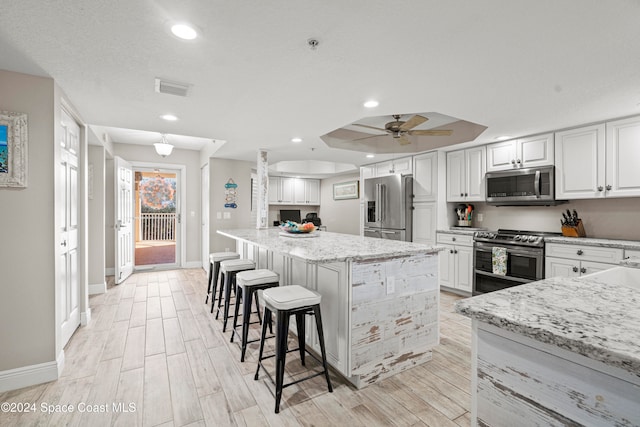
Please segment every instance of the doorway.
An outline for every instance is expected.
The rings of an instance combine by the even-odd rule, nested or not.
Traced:
[[[135,183],[134,208],[134,265],[136,269],[145,269],[157,267],[172,268],[178,266],[180,220],[178,191],[179,187],[179,171],[155,168],[134,168]]]

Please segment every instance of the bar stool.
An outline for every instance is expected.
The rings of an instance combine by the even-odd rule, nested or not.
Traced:
[[[279,286],[279,274],[266,269],[258,269],[256,270],[243,271],[236,274],[236,300],[232,334],[230,342],[233,342],[235,334],[238,334],[237,330],[239,314],[239,301],[242,301],[243,309],[242,319],[241,348],[241,362],[244,362],[247,345],[250,343],[260,341],[257,339],[248,341],[248,333],[250,324],[255,324],[250,322],[252,300],[255,296],[256,308],[260,321],[259,305],[258,302],[258,291]]]
[[[333,391],[327,366],[323,331],[320,307],[321,295],[298,285],[291,285],[266,289],[262,293],[265,309],[262,325],[258,365],[254,379],[257,381],[261,367],[273,382],[272,378],[261,361],[276,356],[276,369],[275,380],[276,392],[275,413],[279,412],[283,389],[289,386],[314,377],[325,374],[329,392]],[[297,350],[300,352],[301,365],[305,366],[305,350],[312,357],[322,364],[323,370],[298,380],[283,385],[286,357],[286,353]],[[305,318],[306,314],[313,314],[315,318],[322,359],[321,361],[314,355],[305,349]],[[275,355],[263,357],[264,346],[267,326],[267,319],[271,319],[272,311],[276,314],[277,323],[276,328],[276,346]],[[299,349],[287,350],[289,319],[291,315],[296,315]]]
[[[251,270],[255,269],[255,262],[250,260],[238,259],[234,259],[220,262],[220,271],[222,287],[220,293],[224,290],[224,300],[223,323],[223,332],[226,332],[226,328],[229,316],[229,311],[232,286],[235,288],[236,278],[236,274],[242,271]],[[217,319],[220,312],[221,302],[221,297],[218,300],[218,309],[215,318]]]
[[[241,258],[239,254],[234,252],[216,252],[209,255],[210,266],[209,270],[208,285],[207,295],[206,297],[205,304],[209,303],[208,302],[209,296],[213,289],[212,302],[212,313],[216,297],[216,291],[218,283],[219,277],[219,272],[220,262],[226,260],[237,259]]]

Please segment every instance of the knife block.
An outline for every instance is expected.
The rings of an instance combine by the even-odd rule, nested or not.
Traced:
[[[572,226],[564,225],[561,227],[562,231],[562,235],[566,237],[586,237],[586,233],[583,225],[582,220],[578,219],[576,226]]]

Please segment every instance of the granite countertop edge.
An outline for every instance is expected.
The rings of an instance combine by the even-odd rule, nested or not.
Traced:
[[[545,243],[557,243],[577,245],[595,246],[616,248],[623,249],[633,249],[640,250],[640,241],[624,240],[608,239],[581,237],[548,236],[544,238]]]
[[[529,338],[534,340],[560,348],[626,371],[640,379],[640,332],[636,329],[640,322],[640,314],[633,313],[633,309],[640,301],[640,297],[629,297],[630,288],[618,287],[606,296],[597,280],[556,277],[478,296],[458,301],[455,305],[455,311],[465,316]],[[588,308],[580,307],[578,302],[569,297],[579,295],[579,301],[593,299],[593,294],[599,292],[603,295],[603,300]],[[621,324],[627,326],[625,333],[621,333],[616,327]],[[540,294],[546,291],[551,291],[545,298]]]
[[[422,254],[437,253],[445,248],[441,246],[420,244],[409,242],[399,242],[384,240],[385,245],[404,246],[413,246],[395,250],[381,251],[377,250],[370,254],[353,253],[348,255],[341,255],[335,252],[327,254],[320,254],[316,251],[312,253],[296,253],[297,248],[276,248],[271,242],[283,243],[280,239],[289,239],[286,243],[300,242],[301,246],[307,244],[313,245],[325,236],[330,236],[330,239],[352,240],[354,244],[362,239],[372,239],[377,241],[382,239],[322,231],[319,237],[307,238],[294,238],[280,237],[278,229],[271,228],[262,230],[242,229],[226,229],[216,231],[221,235],[258,246],[302,261],[314,264],[322,264],[335,262],[385,260],[403,258]],[[257,240],[240,235],[253,232],[260,233],[263,239]],[[324,241],[331,245],[331,241]]]

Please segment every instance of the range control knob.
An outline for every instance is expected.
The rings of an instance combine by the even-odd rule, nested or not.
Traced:
[[[528,240],[530,241],[528,242],[536,242],[539,238],[540,237],[534,236],[529,236]]]
[[[496,238],[496,234],[492,233],[488,233],[488,237],[491,239],[495,239]]]
[[[515,241],[519,241],[521,240],[521,236],[520,235],[516,235],[514,238]]]

